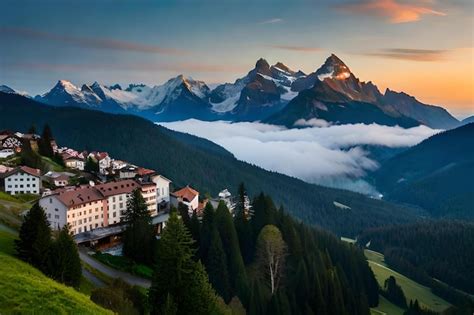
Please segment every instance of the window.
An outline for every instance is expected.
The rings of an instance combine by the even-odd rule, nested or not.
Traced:
[[[58,212],[59,211],[58,208],[55,208],[55,211]]]
[[[55,215],[54,217],[55,219],[59,219],[61,217],[59,215]]]
[[[50,203],[51,205],[53,201],[52,198],[49,198]]]
[[[51,213],[48,213],[48,218],[51,218]]]
[[[116,215],[116,212],[113,212],[113,216],[115,219]]]
[[[95,219],[99,219],[99,216],[97,215],[96,214]]]

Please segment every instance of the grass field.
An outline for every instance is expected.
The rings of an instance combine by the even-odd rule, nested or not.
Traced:
[[[30,265],[14,257],[14,241],[17,237],[17,232],[10,227],[0,223],[0,314],[109,314],[113,314],[92,302],[88,295],[93,288],[92,284],[84,279],[81,282],[80,292],[52,280]]]
[[[404,310],[390,302],[382,296],[379,296],[379,306],[371,309],[371,314],[374,315],[403,315],[404,311]]]
[[[382,288],[385,280],[391,275],[395,277],[398,285],[399,284],[402,288],[408,301],[417,299],[423,306],[438,312],[442,311],[448,308],[451,304],[432,293],[430,288],[423,286],[399,273],[391,269],[385,264],[383,255],[373,251],[365,250],[365,254],[378,282]],[[380,304],[377,309],[391,315],[392,313],[387,312],[388,308],[383,309]],[[386,301],[387,303],[391,304],[390,302]],[[384,306],[388,307],[388,305]]]

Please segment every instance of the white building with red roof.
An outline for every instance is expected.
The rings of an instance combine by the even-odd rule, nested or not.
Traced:
[[[41,189],[41,185],[40,170],[38,169],[31,168],[27,166],[21,166],[13,169],[4,173],[0,174],[0,185],[5,192],[12,195],[21,194],[39,194]]]
[[[182,203],[188,206],[190,213],[191,213],[199,208],[199,192],[189,186],[187,186],[170,194],[171,204],[172,206],[177,207],[179,203]]]

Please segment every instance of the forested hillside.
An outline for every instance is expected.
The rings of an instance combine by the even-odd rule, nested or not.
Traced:
[[[454,287],[472,294],[474,293],[474,270],[473,266],[474,248],[474,224],[457,221],[427,221],[407,225],[377,228],[362,233],[358,238],[358,242],[363,245],[370,244],[369,248],[385,254],[385,260],[389,265],[415,280],[431,287],[431,277],[442,281]]]
[[[211,142],[200,138],[171,131],[140,118],[132,116],[108,114],[96,111],[73,108],[56,108],[47,106],[18,95],[0,93],[0,129],[9,129],[26,132],[33,124],[39,128],[48,123],[60,144],[80,150],[94,150],[107,151],[112,157],[129,161],[138,165],[154,169],[173,180],[176,187],[189,184],[197,188],[203,194],[207,192],[215,195],[220,189],[237,187],[240,182],[245,182],[250,195],[257,195],[261,190],[271,195],[277,205],[282,205],[292,214],[308,223],[318,225],[345,236],[355,236],[364,229],[392,223],[406,223],[417,219],[420,211],[413,208],[400,206],[366,197],[360,194],[313,185],[291,177],[268,171],[236,159],[231,154]]]
[[[381,167],[375,174],[377,188],[383,192],[388,200],[408,203],[420,206],[436,216],[442,216],[454,218],[474,219],[474,186],[472,182],[474,174],[474,122],[467,125],[432,136],[416,146],[384,162]]]

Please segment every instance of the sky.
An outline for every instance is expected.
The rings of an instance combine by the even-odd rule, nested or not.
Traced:
[[[405,1],[401,0],[261,1],[165,1],[123,1],[119,0],[83,1],[38,1],[2,0],[0,16],[0,83],[33,95],[45,93],[60,79],[70,80],[77,85],[97,81],[107,85],[137,83],[158,85],[179,74],[189,75],[212,86],[217,83],[230,82],[246,74],[261,56],[272,64],[281,61],[291,68],[309,73],[315,71],[332,52],[339,56],[361,80],[374,82],[383,91],[388,88],[413,95],[423,102],[443,106],[458,118],[474,114],[474,2],[469,0],[452,1],[434,0]]]
[[[377,169],[379,165],[368,153],[364,146],[369,145],[382,146],[390,148],[405,148],[415,145],[440,131],[421,126],[405,129],[397,126],[393,127],[374,124],[361,124],[331,125],[320,121],[317,127],[290,129],[280,126],[251,122],[232,123],[222,121],[208,122],[191,119],[190,120],[167,123],[159,123],[167,128],[196,135],[215,142],[229,151],[237,158],[270,170],[296,177],[308,182],[327,186],[352,190],[373,196],[379,196],[377,190],[364,179],[367,173]]]

